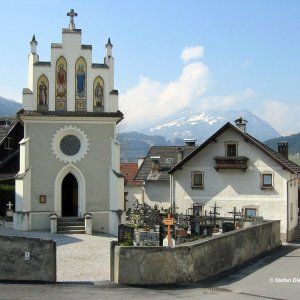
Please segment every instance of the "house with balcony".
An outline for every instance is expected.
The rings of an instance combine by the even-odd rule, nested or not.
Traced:
[[[196,206],[199,213],[204,214],[211,211],[216,204],[221,217],[232,217],[231,212],[235,209],[250,217],[262,217],[269,220],[281,220],[281,237],[283,241],[291,241],[298,219],[298,176],[300,172],[300,167],[288,159],[288,145],[284,142],[278,144],[278,152],[271,149],[246,132],[246,120],[240,118],[235,121],[237,126],[227,123],[201,145],[178,163],[168,172],[171,176],[170,187],[170,195],[173,212],[180,213],[185,213]]]

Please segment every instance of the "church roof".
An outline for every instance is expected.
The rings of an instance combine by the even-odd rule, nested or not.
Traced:
[[[21,109],[17,114],[19,116],[36,116],[53,117],[57,116],[70,117],[96,117],[94,118],[101,117],[110,117],[123,118],[123,113],[118,110],[117,112],[97,112],[77,111],[33,111]]]

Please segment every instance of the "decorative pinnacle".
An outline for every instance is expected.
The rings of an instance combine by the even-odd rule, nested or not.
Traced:
[[[108,46],[113,47],[112,42],[111,44],[110,36],[108,39],[107,45],[106,43],[106,48]]]
[[[36,53],[36,48],[38,43],[37,42],[35,38],[35,34],[34,34],[30,43],[31,49],[31,53],[34,54]]]
[[[73,31],[74,29],[75,31],[75,28],[74,17],[77,16],[77,13],[75,13],[74,9],[70,9],[70,11],[71,12],[67,13],[67,16],[71,17],[70,18],[69,29]]]

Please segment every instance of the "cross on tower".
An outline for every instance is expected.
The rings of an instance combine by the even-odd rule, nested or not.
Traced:
[[[70,9],[70,12],[66,13],[68,14],[66,15],[70,17],[70,21],[69,28],[70,30],[74,30],[75,28],[74,17],[77,16],[77,13],[74,12],[74,9]]]

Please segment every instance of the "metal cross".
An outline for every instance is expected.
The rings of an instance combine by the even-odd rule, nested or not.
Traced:
[[[70,17],[70,21],[69,28],[70,30],[74,30],[75,28],[74,17],[77,16],[77,13],[74,12],[74,9],[70,9],[70,12],[66,15]]]

